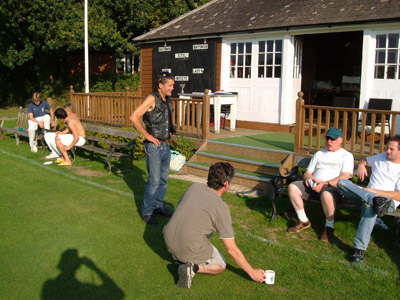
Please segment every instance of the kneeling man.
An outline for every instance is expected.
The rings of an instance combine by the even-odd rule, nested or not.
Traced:
[[[217,232],[227,251],[238,265],[255,281],[260,282],[264,281],[264,271],[260,269],[255,269],[249,264],[241,251],[235,243],[234,234],[229,207],[221,198],[222,194],[228,190],[232,179],[234,175],[234,167],[228,163],[218,162],[210,166],[207,185],[199,183],[195,183],[186,190],[170,220],[163,230],[165,240],[168,250],[181,266],[178,267],[179,279],[176,285],[190,289],[193,277],[196,273],[213,274],[218,274],[223,272],[226,267],[226,262],[224,257],[211,243],[208,239],[215,232]]]

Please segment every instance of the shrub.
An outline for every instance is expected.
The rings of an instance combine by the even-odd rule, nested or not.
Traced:
[[[171,144],[171,149],[177,151],[183,155],[185,156],[187,161],[192,157],[195,152],[194,148],[194,144],[192,140],[188,138],[184,137],[177,137],[177,138],[173,140],[176,142],[176,146],[175,144]]]

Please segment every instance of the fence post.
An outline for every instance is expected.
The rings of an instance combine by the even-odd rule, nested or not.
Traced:
[[[129,100],[129,94],[130,88],[126,86],[124,96],[124,100],[125,118],[125,126],[128,127],[129,127],[130,123],[129,117],[130,117],[129,103],[128,98]]]
[[[73,103],[73,98],[74,90],[72,85],[71,85],[69,90],[70,102],[71,103]]]
[[[300,91],[297,95],[298,95],[298,99],[296,101],[296,114],[295,133],[294,154],[299,154],[300,153],[300,149],[303,141],[301,141],[303,135],[302,132],[304,130],[303,109],[304,101],[303,99],[304,93]]]
[[[205,93],[203,97],[203,106],[202,110],[203,114],[202,123],[203,124],[202,129],[202,139],[204,140],[208,140],[210,136],[210,129],[209,131],[210,123],[210,101],[209,90],[207,89],[203,92]]]

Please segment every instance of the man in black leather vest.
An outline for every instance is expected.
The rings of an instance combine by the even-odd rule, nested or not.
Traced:
[[[136,128],[145,138],[144,146],[146,155],[146,165],[148,172],[148,178],[145,189],[142,207],[142,220],[149,224],[155,225],[157,223],[152,214],[157,214],[169,217],[173,214],[165,209],[164,196],[166,192],[170,160],[170,150],[168,141],[175,132],[171,119],[172,109],[170,97],[174,88],[174,77],[170,74],[166,72],[162,72],[157,76],[153,92],[148,95],[142,104],[138,106],[132,114],[130,118]],[[142,124],[141,120],[142,116],[146,129]]]

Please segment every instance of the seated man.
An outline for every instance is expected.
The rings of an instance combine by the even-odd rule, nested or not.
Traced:
[[[52,109],[48,103],[40,98],[40,93],[34,93],[31,100],[32,101],[28,106],[28,113],[29,117],[28,124],[28,128],[29,142],[32,152],[37,152],[37,147],[35,139],[35,134],[38,127],[44,129],[50,130],[50,126],[55,126],[54,118],[54,114]],[[50,113],[50,117],[47,113],[48,110]]]
[[[226,261],[222,254],[212,245],[208,239],[214,232],[218,232],[219,236],[222,240],[227,251],[235,261],[254,281],[263,282],[265,277],[263,269],[255,269],[249,264],[241,251],[235,243],[234,235],[229,207],[221,198],[222,194],[228,190],[232,179],[234,175],[234,168],[228,163],[219,162],[212,165],[209,170],[207,185],[199,183],[195,183],[186,190],[170,220],[163,230],[164,237],[168,250],[172,255],[180,264],[178,268],[179,279],[176,285],[190,289],[193,277],[196,273],[213,274],[218,274],[223,272],[226,267]]]
[[[299,219],[293,227],[288,228],[288,233],[296,233],[310,227],[311,223],[305,214],[303,201],[312,198],[320,199],[326,219],[325,228],[321,237],[321,241],[327,242],[332,240],[334,236],[334,223],[335,203],[342,200],[342,196],[337,188],[337,183],[339,179],[348,179],[352,176],[354,165],[354,159],[352,154],[341,147],[343,139],[341,129],[331,127],[326,134],[326,149],[317,152],[312,158],[306,171],[303,176],[304,181],[297,181],[290,184],[288,188],[289,197]]]
[[[67,112],[62,108],[58,108],[55,112],[55,116],[59,119],[64,121],[68,126],[64,131],[55,133],[55,146],[49,140],[50,144],[48,144],[52,151],[53,152],[60,152],[63,158],[60,158],[56,161],[62,166],[68,166],[72,164],[69,158],[67,151],[71,149],[74,146],[83,146],[85,143],[85,131],[83,126],[79,119],[79,117],[75,115],[67,115]]]
[[[356,262],[363,262],[366,250],[368,246],[377,215],[381,216],[388,212],[394,212],[400,203],[400,136],[396,136],[389,138],[386,146],[386,153],[382,153],[362,159],[358,165],[357,174],[358,178],[362,181],[368,175],[366,166],[371,166],[371,174],[368,186],[364,188],[359,187],[348,180],[339,180],[338,187],[343,193],[345,197],[353,201],[357,204],[361,204],[362,216],[354,240],[354,253],[350,260]]]
[[[46,159],[56,159],[60,157],[61,157],[61,153],[58,149],[55,142],[56,134],[55,132],[46,132],[44,136],[46,143],[48,146],[51,152],[47,157],[46,155]],[[75,108],[73,104],[72,103],[68,103],[63,106],[67,114],[67,116],[72,116],[78,118],[76,114]]]

